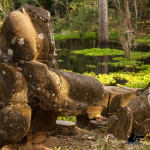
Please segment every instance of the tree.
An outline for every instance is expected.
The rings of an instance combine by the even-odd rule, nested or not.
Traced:
[[[107,47],[106,45],[108,45],[108,13],[107,0],[99,0],[99,43],[101,46],[102,44],[105,49],[105,45]]]
[[[76,13],[75,13],[72,21],[71,28],[73,30],[78,30],[79,32],[80,38],[88,31],[92,30],[93,29],[94,31],[94,26],[93,28],[95,21],[95,14],[98,17],[96,12],[97,11],[92,8],[84,6],[83,6],[79,8],[78,9]]]
[[[102,48],[108,48],[108,9],[107,0],[99,0],[99,47]],[[108,56],[103,56],[99,58],[99,60],[100,64],[103,62],[105,62],[105,65],[100,65],[98,67],[98,72],[96,73],[106,73],[107,75],[108,71]]]
[[[132,26],[131,20],[131,16],[129,8],[129,0],[125,0],[122,2],[119,1],[121,0],[114,0],[116,8],[117,8],[118,14],[119,17],[118,17],[120,24],[120,31],[121,37],[120,39],[124,52],[126,58],[130,58],[130,55],[131,51],[135,49],[136,45],[135,37],[134,34],[134,30]]]

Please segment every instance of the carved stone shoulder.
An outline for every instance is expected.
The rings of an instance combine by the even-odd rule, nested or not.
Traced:
[[[22,11],[20,12],[24,13],[24,11],[33,19],[34,17],[34,19],[38,18],[39,19],[43,22],[47,22],[50,21],[50,12],[39,7],[29,6],[31,5],[26,4],[21,8],[17,10]]]

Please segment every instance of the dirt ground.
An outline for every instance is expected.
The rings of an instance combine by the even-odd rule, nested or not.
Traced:
[[[33,133],[28,134],[25,142],[23,143],[12,145],[7,145],[0,148],[0,150],[150,150],[150,142],[148,141],[141,141],[141,144],[134,144],[136,145],[131,144],[127,144],[127,141],[119,140],[112,135],[110,134],[103,133],[98,130],[91,131],[85,130],[82,135],[78,136],[63,136],[61,135],[53,136],[48,133],[37,133],[33,135]]]

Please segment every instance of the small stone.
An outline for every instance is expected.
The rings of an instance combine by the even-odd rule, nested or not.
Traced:
[[[60,120],[56,120],[56,124],[58,125],[65,126],[75,126],[76,124],[76,123],[69,121]]]
[[[51,136],[50,136],[46,139],[46,143],[45,141],[44,145],[49,148],[52,147],[57,147],[59,144],[59,142],[58,138]]]
[[[34,133],[33,142],[33,143],[38,144],[42,143],[46,141],[46,137],[47,135],[45,133],[41,132],[36,132],[38,133]]]

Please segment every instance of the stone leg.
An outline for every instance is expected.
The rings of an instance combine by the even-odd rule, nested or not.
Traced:
[[[36,109],[38,110],[33,110],[33,112],[31,124],[29,132],[51,132],[49,131],[55,130],[56,126],[56,121],[59,115],[57,112],[46,110]]]
[[[7,106],[0,109],[0,145],[6,145],[4,144],[14,143],[21,140],[26,134],[29,129],[30,125],[31,117],[31,109],[27,104],[23,103],[18,103],[14,102],[16,103],[11,103],[7,105]]]
[[[132,130],[133,116],[131,111],[129,107],[126,106],[118,110],[117,115],[118,116],[113,115],[108,121],[106,125],[107,129],[108,132],[112,134],[116,137],[123,140],[127,140]]]

